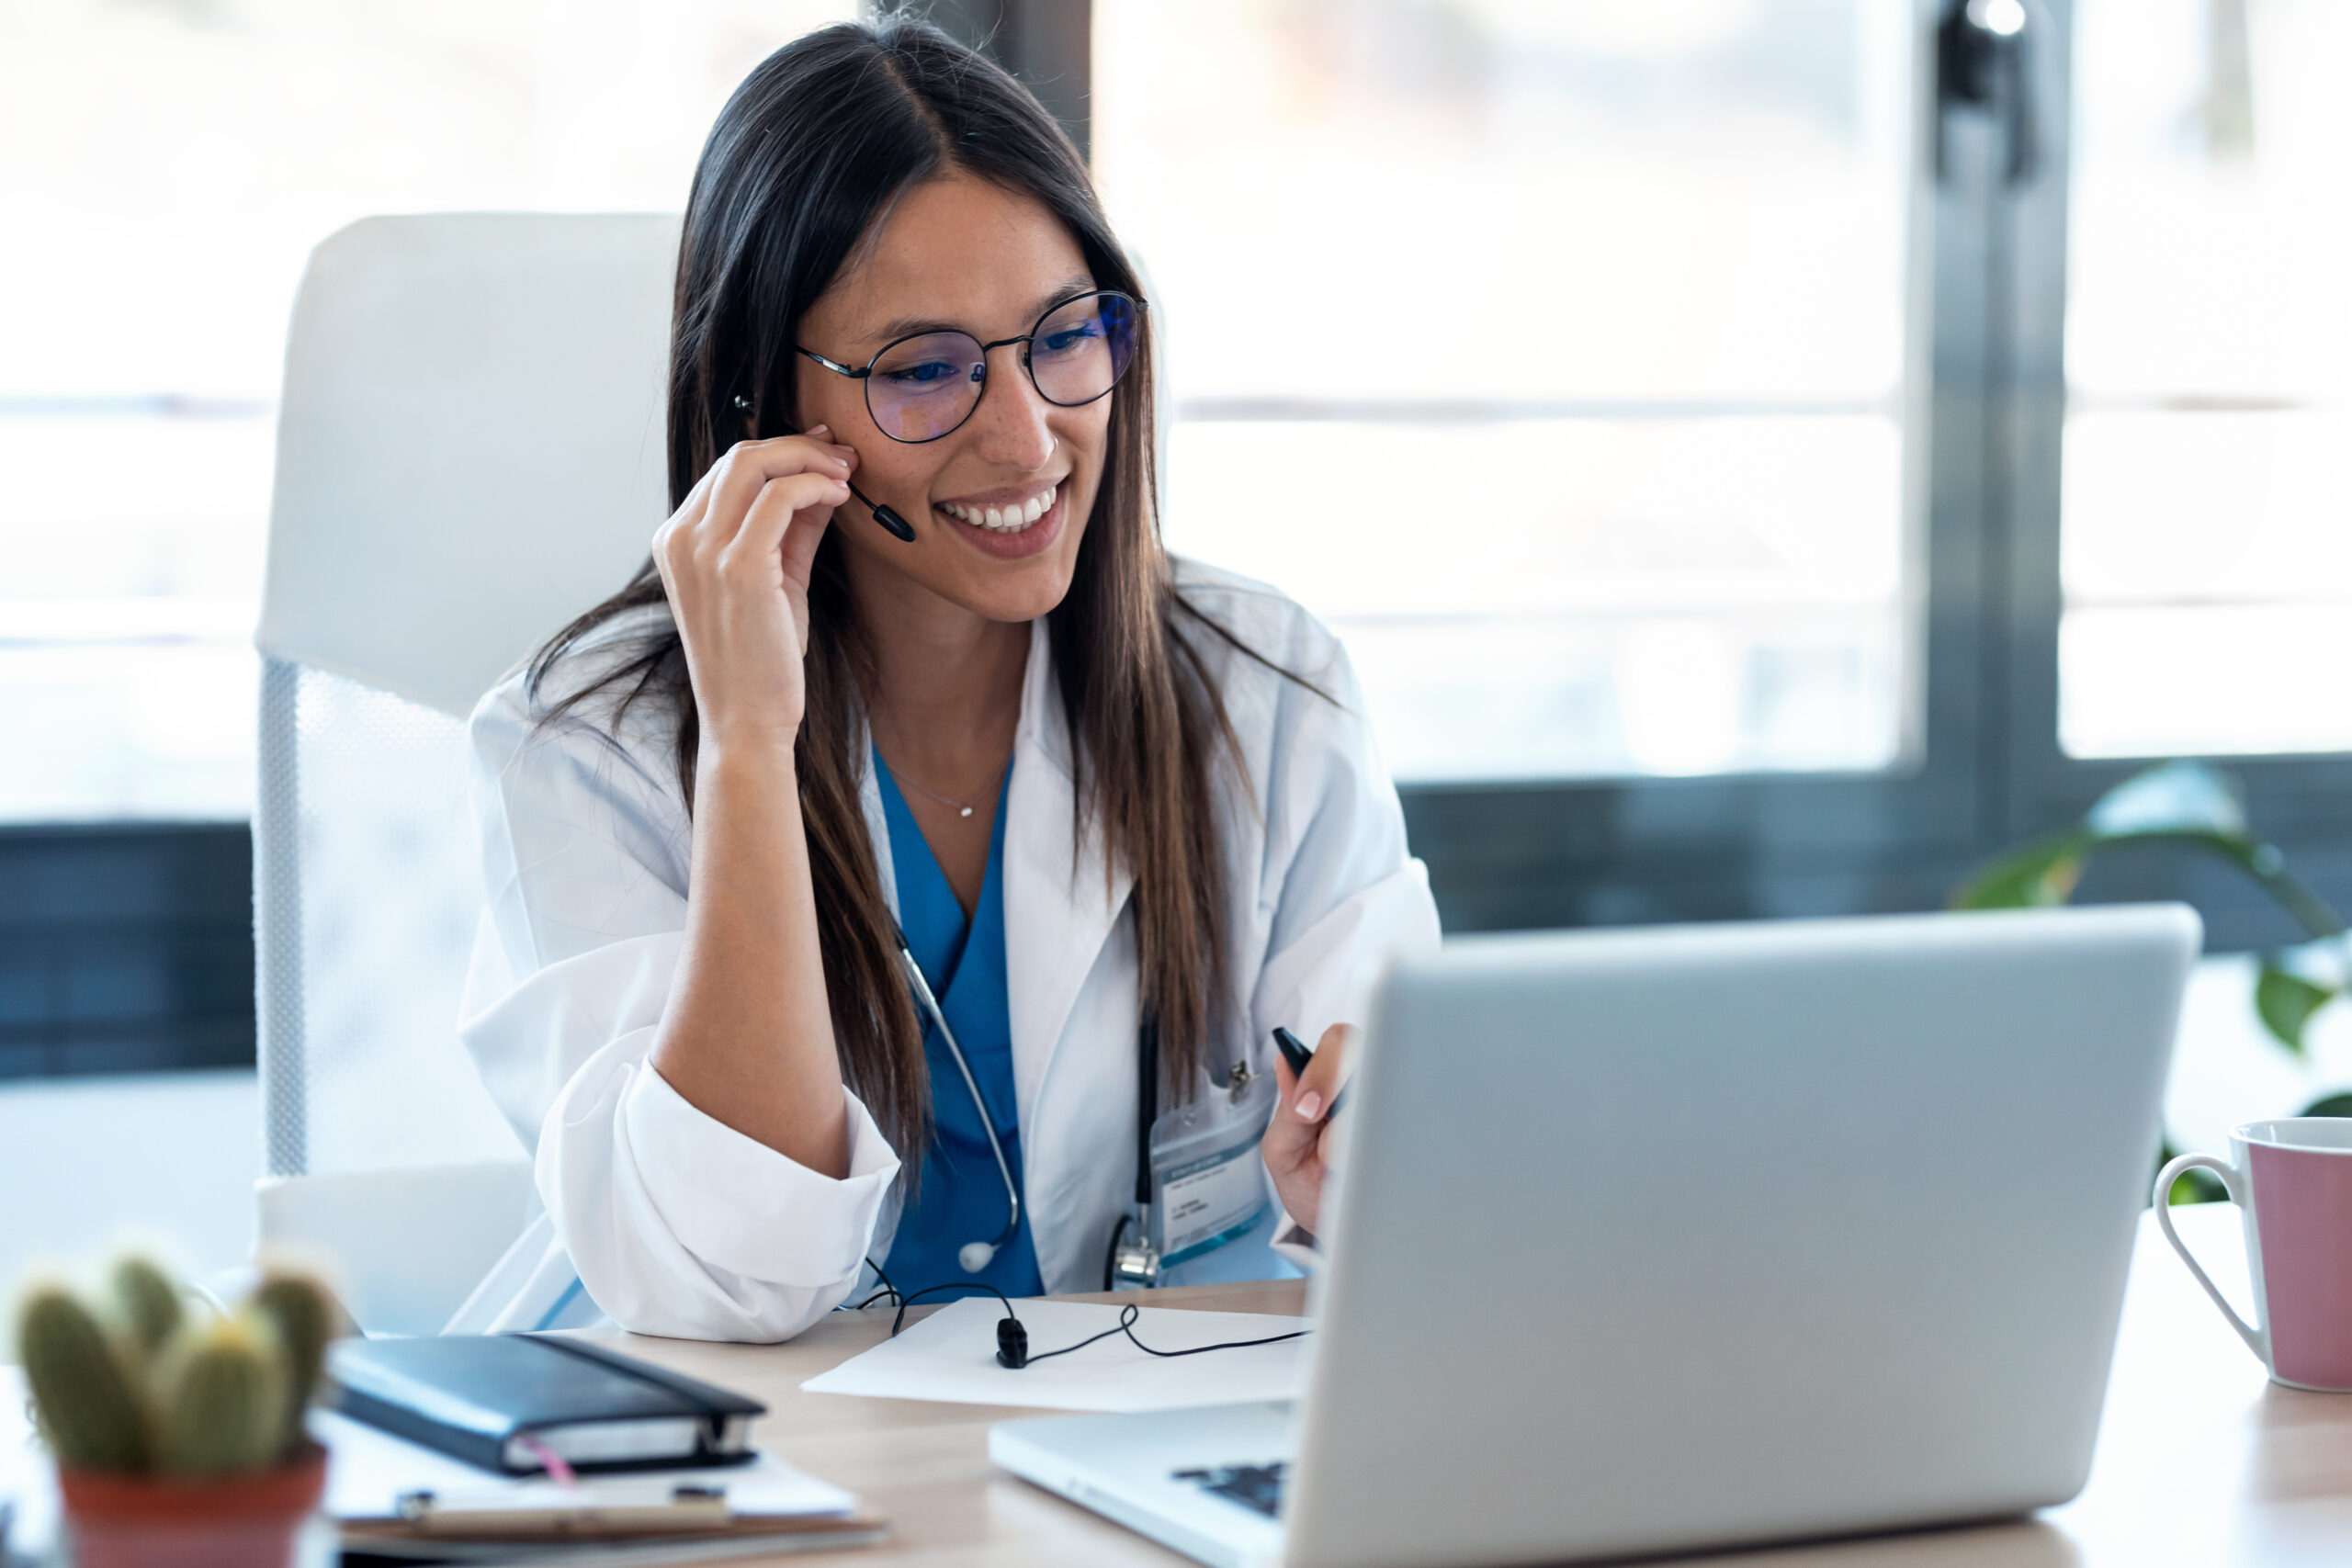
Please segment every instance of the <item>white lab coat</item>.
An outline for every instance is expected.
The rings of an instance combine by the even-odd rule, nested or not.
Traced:
[[[459,1026],[488,1089],[534,1156],[541,1213],[449,1325],[453,1332],[510,1331],[609,1319],[640,1333],[767,1342],[794,1336],[872,1278],[865,1260],[886,1258],[898,1217],[898,1157],[854,1096],[849,1173],[839,1180],[811,1170],[713,1119],[675,1092],[647,1060],[683,941],[691,845],[666,716],[641,704],[611,734],[609,704],[540,729],[517,674],[486,695],[470,719],[487,897]],[[1211,1057],[1245,1050],[1255,1072],[1271,1072],[1270,1028],[1284,1023],[1311,1043],[1330,1022],[1362,1020],[1371,984],[1389,958],[1435,946],[1439,921],[1343,650],[1329,631],[1273,589],[1180,561],[1179,591],[1252,648],[1339,698],[1335,705],[1193,629],[1240,742],[1250,786],[1219,771],[1236,993],[1246,1006],[1247,1034]],[[1010,1017],[1027,1217],[1046,1292],[1099,1290],[1109,1240],[1135,1185],[1137,977],[1127,872],[1106,874],[1099,835],[1073,843],[1070,749],[1042,621],[1033,628],[1008,797],[1002,878]],[[1170,1283],[1288,1273],[1272,1249],[1277,1207],[1257,1231],[1172,1272]],[[869,766],[861,795],[886,897],[897,895],[877,784]],[[655,606],[614,629],[664,622]]]

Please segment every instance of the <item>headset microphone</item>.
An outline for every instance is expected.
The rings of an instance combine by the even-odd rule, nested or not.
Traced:
[[[846,484],[854,498],[866,506],[876,524],[901,542],[913,543],[917,537],[915,529],[903,516],[888,505],[876,503],[853,483]],[[738,393],[733,400],[733,405],[740,412],[749,414],[753,407],[748,397]],[[787,434],[801,434],[787,425],[785,429]]]
[[[891,535],[903,542],[913,543],[916,537],[915,529],[900,514],[886,504],[876,504],[852,483],[847,486],[855,498],[865,504],[876,523]]]

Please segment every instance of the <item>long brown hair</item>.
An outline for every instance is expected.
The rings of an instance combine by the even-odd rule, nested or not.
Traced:
[[[793,345],[799,323],[897,195],[927,179],[964,171],[1040,201],[1074,236],[1099,287],[1141,293],[1072,143],[1033,96],[1003,71],[922,22],[896,17],[818,30],[777,51],[750,74],[720,113],[700,159],[684,220],[676,282],[667,418],[670,489],[674,508],[745,427],[737,401],[795,418]],[[1151,344],[1148,331],[1113,400],[1104,471],[1067,595],[1047,621],[1057,688],[1074,745],[1074,834],[1102,832],[1107,863],[1130,872],[1142,1006],[1159,1032],[1163,1098],[1188,1098],[1231,1005],[1215,769],[1240,753],[1221,701],[1182,625],[1259,657],[1175,592],[1154,509]],[[796,751],[829,1002],[843,1078],[910,1165],[928,1139],[927,1077],[919,1024],[896,962],[891,921],[860,805],[861,682],[871,680],[837,538],[829,533],[816,558],[810,588],[805,715]],[[542,713],[547,724],[597,692],[619,694],[611,723],[641,699],[674,714],[677,782],[692,811],[699,721],[675,627],[650,634]],[[554,666],[602,626],[666,597],[650,558],[626,587],[558,633],[533,659],[527,680],[535,701]]]

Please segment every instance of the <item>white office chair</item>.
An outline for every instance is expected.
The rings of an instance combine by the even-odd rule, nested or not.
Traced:
[[[476,699],[548,633],[625,581],[668,509],[662,412],[677,223],[673,217],[478,214],[368,219],[329,238],[311,258],[289,328],[261,626],[260,783],[254,828],[259,1046],[266,1163],[258,1205],[258,1242],[331,1258],[356,1318],[372,1332],[435,1333],[524,1225],[531,1189],[526,1154],[481,1087],[454,1030],[482,894],[467,791],[464,719]]]
[[[289,329],[261,628],[260,785],[254,826],[260,1056],[266,1163],[258,1201],[258,1244],[332,1259],[355,1317],[371,1332],[436,1333],[524,1225],[531,1193],[526,1154],[481,1087],[454,1030],[481,897],[462,722],[479,696],[555,628],[624,582],[668,510],[662,412],[676,218],[484,214],[368,219],[329,238],[311,258]],[[1168,409],[1165,304],[1153,299],[1156,398]],[[1161,418],[1158,456],[1165,483],[1168,420]]]

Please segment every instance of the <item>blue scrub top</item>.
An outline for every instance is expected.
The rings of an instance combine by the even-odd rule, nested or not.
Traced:
[[[874,758],[888,832],[901,925],[910,952],[929,982],[985,1100],[1018,1190],[1023,1179],[1010,1027],[1002,887],[1005,806],[1010,770],[997,803],[983,887],[969,922],[877,749]],[[1010,1205],[971,1096],[945,1044],[926,1019],[923,1038],[934,1126],[917,1189],[907,1198],[885,1269],[898,1290],[910,1292],[933,1285],[980,1281],[1016,1298],[1044,1293],[1025,1206],[1019,1231],[978,1274],[966,1273],[956,1255],[970,1241],[993,1241],[1002,1231]],[[944,1291],[930,1302],[956,1299]]]

